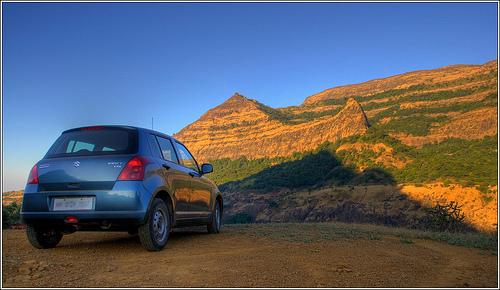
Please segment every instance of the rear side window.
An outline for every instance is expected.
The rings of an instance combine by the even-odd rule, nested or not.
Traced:
[[[183,165],[196,171],[197,173],[199,170],[199,169],[196,162],[194,158],[189,152],[185,146],[177,142],[176,141],[176,145],[179,152],[180,156],[179,156],[181,160]]]
[[[178,163],[177,157],[172,144],[170,140],[160,137],[156,136],[163,156],[163,159],[177,163]]]
[[[153,156],[157,158],[163,158],[157,141],[155,136],[150,134],[148,136],[148,140],[152,153]]]
[[[133,129],[103,127],[96,129],[78,129],[65,132],[60,136],[49,150],[46,156],[48,158],[55,157],[78,156],[104,155],[115,154],[132,154],[137,152],[137,131]]]

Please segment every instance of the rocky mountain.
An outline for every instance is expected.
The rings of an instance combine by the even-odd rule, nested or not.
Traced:
[[[271,108],[254,100],[236,94],[220,105],[210,110],[174,136],[187,144],[197,158],[214,163],[215,171],[211,176],[225,193],[228,220],[237,221],[242,218],[252,221],[318,221],[337,220],[380,223],[411,226],[419,224],[432,207],[455,202],[463,207],[468,225],[476,229],[491,231],[497,228],[497,184],[498,64],[496,60],[480,65],[454,65],[432,70],[422,70],[356,84],[337,87],[309,96],[301,105],[282,108]],[[366,192],[373,192],[374,196],[368,197]]]
[[[183,141],[194,154],[205,160],[246,157],[253,158],[288,156],[295,152],[308,151],[327,141],[333,142],[342,138],[365,133],[369,125],[366,117],[359,103],[353,99],[349,99],[338,113],[311,120],[307,122],[293,123],[284,120],[283,113],[236,93],[222,104],[208,111],[198,120],[180,131],[175,137]]]
[[[274,109],[236,93],[222,104],[208,111],[196,121],[173,136],[186,143],[200,160],[212,160],[227,158],[233,159],[243,157],[251,159],[267,157],[289,156],[296,152],[310,151],[326,141],[333,142],[350,136],[364,134],[368,128],[370,123],[384,130],[393,137],[410,146],[420,147],[427,143],[436,143],[449,138],[478,139],[497,134],[497,61],[492,61],[482,65],[455,65],[432,70],[418,71],[370,81],[360,84],[336,87],[308,97],[302,105],[298,106]]]

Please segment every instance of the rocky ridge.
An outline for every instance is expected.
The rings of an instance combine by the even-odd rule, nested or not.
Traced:
[[[318,145],[327,141],[333,142],[339,139],[366,132],[369,126],[367,118],[358,102],[353,99],[349,99],[341,110],[336,115],[329,115],[307,122],[296,124],[290,124],[279,119],[281,117],[277,111],[237,93],[222,104],[210,110],[199,119],[173,136],[185,143],[194,155],[204,160],[211,160],[225,158],[235,159],[240,157],[257,158],[265,157],[288,156],[294,153],[315,149]]]

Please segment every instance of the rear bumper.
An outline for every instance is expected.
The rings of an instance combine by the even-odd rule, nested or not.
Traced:
[[[143,223],[146,212],[144,211],[85,211],[87,212],[79,211],[62,211],[60,212],[21,212],[21,218],[23,223],[30,224],[64,224],[67,217],[76,217],[78,221],[77,224],[98,223],[104,222],[111,223],[128,224],[126,223],[135,224]]]
[[[26,190],[24,194],[22,208],[20,214],[23,222],[29,224],[44,224],[48,223],[52,224],[65,223],[66,217],[70,216],[78,218],[78,224],[107,222],[106,223],[132,224],[143,223],[151,196],[140,181],[123,181],[121,182],[116,182],[112,190],[106,191],[69,191],[47,192],[38,192],[36,186],[27,186]],[[66,211],[53,211],[53,199],[59,197],[75,197],[77,196],[90,196],[95,198],[94,208],[90,210]]]

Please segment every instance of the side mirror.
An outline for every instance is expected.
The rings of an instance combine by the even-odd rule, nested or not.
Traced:
[[[201,170],[201,174],[207,174],[213,172],[213,167],[212,165],[208,163],[204,163],[203,165],[202,163]]]

